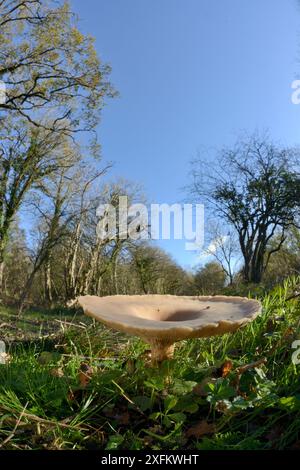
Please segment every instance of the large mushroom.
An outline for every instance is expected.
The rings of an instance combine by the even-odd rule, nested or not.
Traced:
[[[151,356],[154,363],[160,362],[173,356],[175,342],[189,338],[208,337],[235,331],[242,326],[253,320],[261,312],[261,305],[259,301],[242,297],[216,296],[184,296],[162,295],[118,295],[105,297],[89,296],[82,296],[77,299],[86,314],[96,319],[109,327],[140,337],[151,346]]]

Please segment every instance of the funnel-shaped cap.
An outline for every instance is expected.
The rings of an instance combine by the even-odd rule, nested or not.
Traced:
[[[119,295],[105,297],[87,296],[79,297],[78,301],[86,314],[95,318],[108,326],[130,334],[139,336],[148,342],[163,341],[170,344],[183,339],[216,335],[232,332],[253,319],[261,312],[261,306],[258,301],[240,297],[215,296],[199,297],[163,295],[141,295],[127,296]]]

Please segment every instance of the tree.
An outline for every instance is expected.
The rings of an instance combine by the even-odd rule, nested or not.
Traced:
[[[132,259],[132,264],[137,274],[138,280],[141,289],[144,294],[155,293],[157,284],[159,280],[162,276],[162,268],[166,266],[169,262],[167,255],[161,250],[159,248],[155,248],[146,244],[142,244],[144,245],[132,247],[131,251]]]
[[[118,181],[107,185],[103,188],[102,194],[98,200],[99,204],[108,204],[114,208],[116,213],[116,226],[111,228],[107,227],[107,232],[104,238],[99,237],[97,232],[96,244],[101,248],[96,248],[96,252],[98,256],[102,254],[102,266],[99,273],[99,265],[95,272],[98,279],[98,285],[100,286],[102,276],[108,271],[110,272],[112,284],[112,293],[119,294],[118,269],[118,262],[126,253],[129,248],[139,243],[139,236],[143,230],[148,230],[148,227],[141,226],[134,228],[134,234],[138,237],[132,240],[129,236],[131,216],[127,216],[126,226],[127,234],[122,232],[123,228],[121,224],[119,207],[120,197],[126,196],[128,207],[137,202],[145,202],[145,198],[143,194],[140,186],[124,179]],[[107,223],[106,215],[105,213],[100,216],[99,223],[102,225]]]
[[[226,279],[226,275],[220,264],[216,262],[210,262],[196,272],[194,279],[196,289],[200,295],[213,295],[219,293],[224,288]]]
[[[297,218],[299,213],[300,197],[299,150],[280,148],[270,141],[267,136],[260,136],[255,135],[239,140],[232,149],[225,149],[217,156],[216,163],[209,166],[207,161],[201,159],[194,162],[193,171],[194,182],[191,189],[197,197],[201,196],[216,216],[220,217],[236,230],[244,262],[243,271],[243,277],[245,282],[259,283],[272,255],[281,249],[286,237],[286,232],[289,228],[297,225]],[[268,247],[276,235],[277,242],[270,251]]]
[[[65,300],[74,299],[78,294],[83,292],[82,287],[82,272],[85,256],[87,250],[90,245],[90,240],[94,243],[96,232],[96,223],[95,218],[97,205],[97,201],[91,194],[93,186],[98,179],[105,174],[109,167],[109,165],[100,171],[86,171],[82,172],[80,181],[76,181],[78,195],[73,203],[75,213],[68,228],[68,233],[66,241],[63,245],[64,269]],[[94,267],[89,263],[91,272]]]
[[[94,136],[94,130],[100,118],[100,111],[107,96],[113,96],[114,92],[108,80],[109,68],[101,63],[95,51],[92,39],[78,32],[76,17],[71,13],[68,2],[32,0],[1,0],[0,5],[0,40],[1,44],[0,65],[0,79],[6,84],[6,99],[0,102],[1,133],[0,138],[0,292],[3,281],[4,254],[8,239],[9,228],[15,216],[31,190],[61,169],[73,164],[70,159],[82,158],[75,146],[76,141],[75,136],[78,131],[87,131]],[[93,145],[93,151],[97,153],[98,145]]]
[[[135,291],[145,294],[172,294],[181,295],[185,294],[189,283],[187,275],[183,269],[165,252],[161,249],[146,242],[130,247],[132,273],[136,279]]]
[[[237,271],[237,267],[240,260],[240,252],[238,242],[236,238],[236,234],[233,230],[229,228],[224,235],[224,230],[219,223],[211,223],[208,229],[209,234],[211,240],[205,252],[207,254],[213,257],[222,268],[227,278],[229,285],[232,285],[234,281],[234,276]]]
[[[24,231],[19,226],[19,221],[17,217],[16,219],[10,228],[9,235],[9,240],[5,260],[5,271],[3,289],[3,297],[6,303],[11,303],[15,304],[17,299],[18,299],[23,291],[26,280],[31,267],[27,245]]]
[[[42,125],[46,128],[71,134],[80,130],[93,130],[99,120],[99,111],[106,96],[111,96],[115,93],[107,79],[110,71],[109,67],[101,63],[95,51],[92,38],[84,35],[78,30],[76,17],[70,10],[69,3],[60,1],[24,0],[1,0],[0,5],[0,41],[1,45],[0,66],[0,79],[6,84],[6,100],[0,103],[0,117],[4,118],[7,112],[11,115],[25,118],[38,127]],[[43,120],[47,114],[47,121]]]
[[[276,252],[271,258],[266,271],[264,279],[264,283],[270,286],[272,286],[281,282],[289,276],[300,276],[300,231],[293,227],[292,229],[288,230],[286,235],[286,239],[280,251]],[[267,249],[272,251],[273,247],[279,242],[275,238]]]
[[[47,303],[51,306],[52,302],[51,256],[53,250],[61,241],[66,234],[70,219],[74,216],[72,211],[69,212],[70,199],[73,195],[72,190],[74,188],[72,179],[68,177],[66,169],[62,169],[57,178],[50,185],[50,181],[42,188],[48,199],[48,204],[39,199],[35,205],[39,213],[39,223],[35,229],[39,236],[37,246],[33,258],[32,269],[26,283],[20,299],[19,313],[22,312],[25,302],[33,284],[34,278],[43,265],[45,268],[45,291]],[[43,209],[43,203],[47,206]]]
[[[20,302],[20,312],[23,307],[26,299],[30,292],[36,275],[43,267],[44,277],[44,297],[48,306],[53,306],[53,292],[55,283],[53,273],[59,264],[58,260],[54,258],[56,250],[60,247],[56,255],[62,256],[62,247],[66,247],[64,265],[72,270],[73,266],[76,262],[76,255],[74,261],[72,257],[78,250],[72,244],[78,237],[78,226],[82,223],[85,211],[89,211],[89,205],[85,201],[85,197],[91,185],[103,175],[107,168],[93,172],[81,163],[68,168],[61,168],[59,173],[40,185],[39,191],[31,201],[31,205],[37,215],[36,220],[35,234],[38,235],[33,252],[31,273],[28,277]],[[73,273],[65,272],[65,287],[68,288],[67,280]]]
[[[2,129],[0,135],[0,290],[3,280],[4,253],[7,244],[10,227],[16,215],[29,191],[41,184],[46,179],[57,172],[62,168],[67,168],[73,165],[78,157],[76,150],[69,142],[68,138],[64,136],[57,137],[52,131],[34,127],[24,122],[17,121],[13,124],[9,121]]]

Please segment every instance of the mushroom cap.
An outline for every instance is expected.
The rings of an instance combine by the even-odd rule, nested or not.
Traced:
[[[140,337],[149,342],[161,341],[172,344],[177,341],[189,338],[213,336],[235,331],[240,327],[253,320],[261,311],[261,305],[259,301],[242,297],[216,296],[184,296],[162,295],[118,295],[105,297],[89,296],[82,296],[77,299],[86,314],[100,321],[109,327]]]

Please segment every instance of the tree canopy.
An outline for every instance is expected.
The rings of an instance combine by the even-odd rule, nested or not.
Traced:
[[[0,79],[6,84],[6,99],[0,103],[0,118],[5,118],[8,113],[24,117],[36,126],[42,126],[72,134],[81,130],[88,131],[94,129],[99,120],[99,110],[102,106],[106,96],[112,96],[114,92],[108,80],[110,68],[101,62],[95,50],[93,39],[81,33],[77,26],[77,19],[70,9],[68,2],[50,0],[46,2],[41,0],[1,0],[0,5],[0,41],[1,45],[0,64]]]

